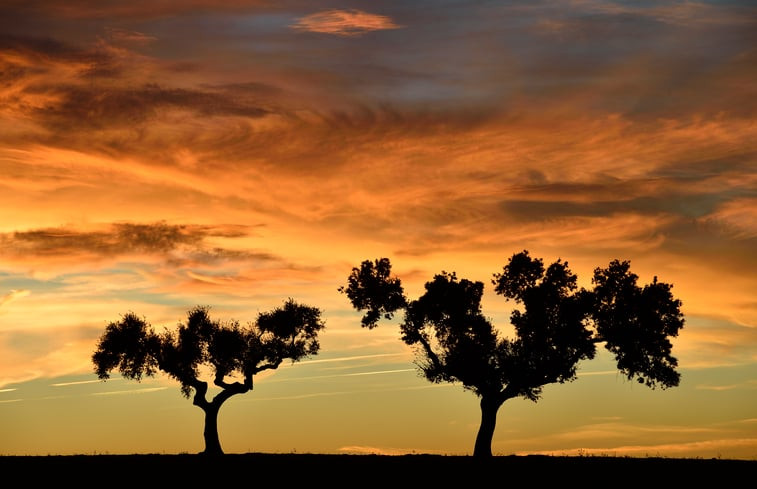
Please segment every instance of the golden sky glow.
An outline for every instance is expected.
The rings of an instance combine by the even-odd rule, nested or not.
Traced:
[[[564,258],[586,286],[595,267],[626,258],[645,284],[657,275],[682,301],[687,323],[674,344],[683,382],[673,390],[653,391],[624,381],[607,355],[583,364],[575,383],[547,387],[540,402],[508,401],[499,412],[494,453],[582,453],[757,458],[757,84],[757,9],[749,1],[411,2],[402,1],[300,2],[174,0],[120,2],[27,0],[3,2],[0,11],[0,421],[0,454],[199,452],[202,415],[169,379],[97,382],[89,359],[104,325],[130,310],[144,316],[157,328],[174,326],[192,305],[207,304],[220,319],[250,320],[289,297],[323,309],[326,324],[319,356],[256,378],[255,391],[228,401],[220,416],[220,440],[226,452],[471,453],[480,414],[476,397],[455,385],[431,385],[419,377],[394,323],[366,332],[338,288],[361,260],[388,256],[412,298],[435,273],[446,270],[486,284],[513,253],[526,249],[547,261]],[[484,310],[507,334],[510,306],[487,289]]]

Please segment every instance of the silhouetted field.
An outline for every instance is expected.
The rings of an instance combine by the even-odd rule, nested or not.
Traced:
[[[507,487],[513,484],[541,487],[547,482],[553,487],[606,487],[611,486],[648,488],[653,487],[679,487],[688,483],[700,488],[714,483],[721,487],[741,487],[752,482],[757,474],[757,460],[685,459],[617,457],[501,456],[486,460],[477,460],[469,456],[408,455],[399,456],[290,454],[265,454],[249,453],[211,457],[200,455],[86,455],[64,456],[0,456],[0,471],[6,480],[16,480],[24,486],[38,487],[43,483],[63,487],[167,487],[219,487],[229,485],[259,486],[264,483],[280,488],[313,486],[338,487],[455,487]]]

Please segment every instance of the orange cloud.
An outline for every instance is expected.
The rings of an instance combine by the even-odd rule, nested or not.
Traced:
[[[707,222],[711,222],[722,227],[728,233],[739,239],[750,239],[757,238],[757,198],[737,198],[723,204],[714,212],[704,218],[703,221]],[[757,179],[757,174],[752,177]]]
[[[290,27],[294,29],[304,31],[330,34],[347,37],[363,35],[368,32],[382,30],[397,29],[403,27],[395,24],[393,20],[386,16],[373,14],[358,10],[345,10],[333,9],[311,14],[301,18]]]
[[[35,229],[10,233],[0,233],[0,243],[3,247],[2,260],[9,264],[27,262],[45,262],[54,267],[59,263],[75,262],[85,259],[92,263],[96,261],[121,257],[158,256],[175,266],[209,264],[227,261],[242,261],[249,260],[277,261],[273,255],[208,246],[206,240],[214,238],[241,238],[248,235],[244,226],[173,225],[163,222],[143,224],[126,222],[96,227],[92,229],[51,228]]]

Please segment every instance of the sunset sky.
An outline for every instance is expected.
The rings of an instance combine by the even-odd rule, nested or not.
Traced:
[[[471,454],[480,416],[478,399],[459,384],[431,384],[417,374],[411,350],[399,340],[398,318],[370,331],[360,328],[360,315],[337,289],[363,259],[389,257],[410,298],[421,295],[424,283],[442,270],[485,283],[483,311],[509,337],[511,304],[495,294],[490,281],[512,254],[525,249],[546,262],[564,259],[586,287],[594,269],[617,259],[628,260],[643,284],[657,278],[671,284],[687,321],[673,348],[682,378],[678,388],[652,390],[623,378],[604,348],[596,359],[581,363],[576,382],[547,386],[539,403],[514,398],[501,407],[492,447],[494,454],[609,454],[639,456],[757,458],[757,7],[752,0],[652,1],[231,0],[3,0],[0,9],[0,455],[194,453],[203,449],[203,412],[182,396],[178,384],[161,375],[137,383],[115,376],[99,382],[90,359],[105,326],[131,310],[160,330],[174,327],[194,305],[210,305],[212,317],[244,323],[290,299],[321,308],[326,325],[319,355],[255,378],[255,390],[227,401],[219,416],[220,441],[226,453],[410,453]]]

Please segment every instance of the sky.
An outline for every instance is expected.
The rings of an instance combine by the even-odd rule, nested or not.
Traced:
[[[219,437],[226,453],[406,453],[471,454],[480,417],[478,398],[458,384],[431,384],[420,376],[394,319],[368,331],[339,288],[361,260],[388,257],[411,299],[422,294],[424,283],[442,270],[485,283],[483,311],[507,338],[512,305],[494,293],[490,278],[522,249],[548,263],[562,258],[588,287],[593,270],[615,259],[629,260],[641,283],[670,282],[687,321],[672,345],[682,378],[679,387],[652,390],[624,378],[603,348],[595,359],[581,363],[575,382],[547,386],[540,401],[508,400],[499,411],[493,454],[612,455],[757,459],[757,7],[752,1],[450,1],[142,0],[4,0],[0,12],[0,455],[194,453],[202,450],[202,411],[181,395],[179,385],[162,375],[136,382],[115,376],[98,381],[90,358],[106,325],[130,311],[146,318],[157,331],[175,327],[195,305],[208,305],[214,318],[245,323],[291,299],[322,309],[326,325],[317,356],[256,376],[254,391],[230,399],[219,412]]]

